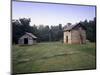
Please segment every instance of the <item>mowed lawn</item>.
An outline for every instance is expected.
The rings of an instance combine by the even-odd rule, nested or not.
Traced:
[[[38,43],[35,45],[29,46],[25,46],[13,45],[12,48],[12,60],[13,72],[16,73],[39,72],[56,71],[73,70],[94,69],[96,68],[96,54],[95,56],[96,48],[95,43],[89,43],[80,45],[78,44],[74,45],[76,44],[70,45],[64,44],[60,42],[48,42],[46,43]]]

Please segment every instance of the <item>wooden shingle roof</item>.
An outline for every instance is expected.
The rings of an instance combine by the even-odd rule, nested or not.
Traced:
[[[19,38],[19,39],[23,39],[25,35],[28,35],[33,38],[36,39],[37,37],[31,33],[26,32],[24,35]]]
[[[26,34],[32,37],[33,38],[38,38],[36,36],[31,33],[26,32]]]
[[[69,26],[64,29],[64,31],[68,31],[73,29],[79,26],[80,27],[81,27],[86,30],[86,29],[83,25],[79,23],[79,24]]]

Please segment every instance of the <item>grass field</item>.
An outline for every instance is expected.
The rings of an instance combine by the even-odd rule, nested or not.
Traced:
[[[94,69],[96,68],[96,57],[95,53],[96,48],[94,43],[89,43],[81,45],[77,44],[78,45],[73,44],[75,45],[70,45],[64,44],[60,42],[49,42],[45,43],[39,43],[35,45],[29,46],[23,46],[13,45],[12,48],[12,60],[13,72],[16,73],[38,72],[55,71],[72,70]]]

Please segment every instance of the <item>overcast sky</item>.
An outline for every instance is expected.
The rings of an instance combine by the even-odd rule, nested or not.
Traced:
[[[35,24],[38,25],[42,24],[47,25],[56,25],[61,24],[65,25],[70,22],[70,23],[74,24],[78,22],[83,21],[86,19],[88,20],[92,20],[95,16],[95,6],[87,6],[71,5],[55,4],[38,3],[26,2],[19,2],[13,1],[12,6],[12,18],[14,19],[25,18],[23,17],[27,18],[31,18],[31,25]]]

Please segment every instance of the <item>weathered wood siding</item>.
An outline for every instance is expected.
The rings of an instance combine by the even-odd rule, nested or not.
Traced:
[[[72,44],[71,43],[71,31],[68,31],[64,32],[64,43]],[[66,38],[67,36],[68,38]],[[68,39],[68,41],[66,40]]]
[[[79,31],[82,37],[82,42],[80,43],[86,43],[86,31],[81,27],[80,26]]]
[[[78,30],[72,30],[72,39],[71,40],[73,44],[80,44],[81,42],[79,34],[80,36],[80,34]]]
[[[28,45],[31,45],[36,43],[36,40],[35,40],[31,37],[29,35],[25,34],[25,35],[21,37],[18,41],[19,44],[24,45],[24,38],[27,38],[28,40]]]
[[[65,31],[64,34],[64,43],[71,44],[81,44],[86,43],[86,31],[81,27],[80,27],[76,29],[72,29],[71,31]],[[68,35],[68,41],[65,40],[67,40],[66,36],[67,37]]]

